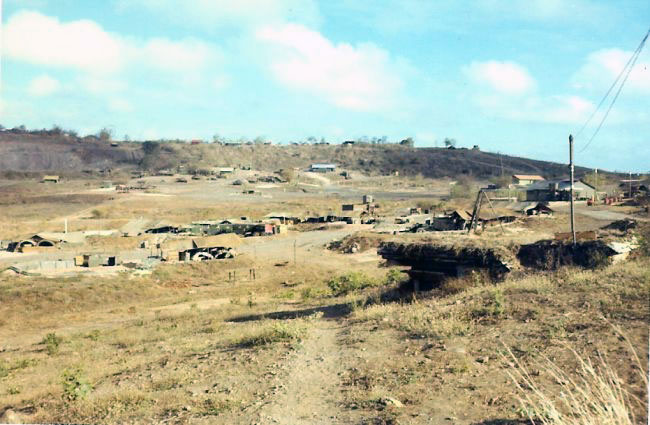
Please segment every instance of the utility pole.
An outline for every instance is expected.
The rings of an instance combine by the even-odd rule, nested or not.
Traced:
[[[594,200],[594,204],[598,199],[598,170],[596,167],[595,172],[595,187]]]
[[[570,161],[569,165],[570,175],[570,211],[571,229],[573,245],[576,245],[575,216],[574,215],[574,173],[573,150],[573,136],[569,135],[569,156]]]
[[[500,152],[499,153],[500,169],[501,173],[501,177],[503,177],[504,173],[502,158],[502,156]]]
[[[630,198],[634,197],[632,195],[632,172],[629,172],[629,198]]]

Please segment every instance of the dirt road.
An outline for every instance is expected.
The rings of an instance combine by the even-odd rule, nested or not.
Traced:
[[[632,219],[642,221],[648,221],[648,219],[636,216],[613,211],[601,210],[595,210],[577,209],[577,213],[586,216],[600,220],[609,221],[613,221],[627,219]]]
[[[276,261],[293,261],[294,247],[294,243],[296,248],[297,261],[300,263],[309,252],[322,249],[325,244],[334,240],[338,240],[361,229],[361,226],[349,225],[342,229],[338,229],[306,232],[295,232],[283,238],[279,237],[272,238],[266,237],[248,238],[249,243],[238,248],[238,252],[248,254],[256,258],[270,259]]]
[[[339,322],[333,319],[321,319],[315,319],[315,321],[308,337],[283,366],[284,373],[279,376],[279,382],[276,386],[281,389],[272,402],[260,409],[258,423],[265,424],[323,424],[350,423],[350,418],[341,416],[349,414],[340,407],[344,401],[340,386],[340,376],[351,359],[350,350],[342,343],[340,333],[343,327]]]

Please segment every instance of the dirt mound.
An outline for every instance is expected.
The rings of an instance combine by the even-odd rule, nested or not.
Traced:
[[[469,245],[465,246],[459,246],[425,243],[412,243],[408,244],[393,242],[387,242],[380,245],[379,254],[390,263],[394,263],[412,267],[407,272],[415,286],[416,282],[420,289],[431,289],[439,286],[447,279],[451,277],[460,277],[475,273],[485,273],[494,282],[501,281],[517,264],[512,253],[503,247],[488,248]]]
[[[369,250],[378,248],[381,242],[385,240],[387,236],[379,234],[362,232],[364,233],[357,233],[349,235],[338,241],[334,241],[329,244],[327,248],[333,251],[336,251],[344,253],[351,253],[364,252]]]
[[[610,230],[617,230],[622,232],[626,232],[630,229],[635,229],[638,225],[637,220],[625,218],[627,219],[618,220],[611,223],[601,228],[603,229]]]
[[[575,245],[559,241],[543,240],[532,244],[522,245],[517,255],[519,260],[523,266],[541,270],[555,270],[562,266],[569,266],[574,265],[590,269],[604,266],[609,264],[609,257],[615,255],[615,251],[600,240],[580,242]]]

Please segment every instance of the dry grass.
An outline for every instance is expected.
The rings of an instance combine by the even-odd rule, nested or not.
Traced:
[[[344,401],[332,408],[334,415],[356,415],[353,423],[422,423],[433,417],[453,424],[519,418],[512,384],[497,359],[503,340],[534,377],[537,357],[543,354],[564,370],[577,363],[559,350],[567,344],[580,353],[596,346],[603,349],[603,356],[617,364],[617,374],[630,384],[636,397],[642,397],[639,379],[630,381],[618,340],[603,324],[602,317],[627,329],[635,346],[647,336],[647,295],[650,290],[650,265],[645,258],[597,272],[569,269],[544,274],[526,275],[515,274],[495,288],[479,278],[456,282],[443,290],[413,299],[382,304],[380,294],[397,284],[384,285],[386,271],[374,262],[360,263],[354,257],[309,248],[295,265],[248,254],[227,261],[161,265],[150,275],[85,276],[53,279],[0,276],[0,381],[0,410],[11,405],[30,422],[138,423],[145,422],[200,423],[249,423],[258,421],[259,406],[275,401],[272,386],[282,384],[286,374],[300,374],[286,360],[299,354],[327,328],[332,346],[324,345],[323,358],[337,352],[336,369],[328,377]],[[241,215],[260,217],[273,210],[312,214],[340,208],[340,197],[291,193],[287,200],[227,202],[201,197],[202,181],[182,187],[171,184],[157,188],[173,197],[128,196],[98,205],[50,203],[44,215],[12,204],[7,219],[16,231],[59,229],[62,215],[88,216],[95,207],[106,213],[106,220],[70,219],[71,227],[118,226],[133,217],[146,216],[183,222]],[[362,272],[371,280],[382,283],[381,287],[354,288],[347,296],[333,297],[327,281],[348,272]],[[437,241],[474,240],[478,246],[511,245],[523,237],[515,232],[502,237],[496,228],[479,235],[427,235]],[[384,211],[428,200],[382,201]],[[115,238],[90,238],[90,245],[102,250],[115,244]],[[402,183],[406,186],[429,185],[425,178],[407,178]],[[404,406],[398,409],[385,404],[387,396],[403,401]],[[350,186],[377,188],[373,181],[351,181]],[[422,235],[398,235],[404,241],[419,241]],[[553,381],[551,376],[540,370],[541,385]],[[247,279],[251,267],[258,269],[257,281]],[[238,280],[228,281],[228,271],[237,271]],[[124,240],[124,248],[137,239]],[[321,367],[317,359],[309,365]]]
[[[305,336],[307,332],[309,321],[307,320],[297,319],[290,322],[276,321],[263,322],[257,325],[249,334],[242,336],[239,340],[235,341],[236,346],[249,347],[264,346],[276,343],[299,343]]]
[[[640,399],[630,392],[629,386],[616,371],[613,365],[600,355],[594,360],[581,355],[574,350],[568,349],[573,354],[578,365],[577,369],[569,372],[564,367],[547,358],[537,366],[544,369],[553,382],[549,383],[539,380],[524,366],[519,362],[512,352],[508,350],[509,358],[516,366],[508,370],[508,375],[519,391],[519,401],[531,422],[547,425],[598,425],[602,424],[623,425],[632,425],[638,423],[634,414],[634,408],[643,408],[645,400]],[[634,362],[632,366],[637,371],[637,380],[648,386],[648,372],[644,367],[632,345],[626,340]]]
[[[390,394],[409,403],[393,419],[398,422],[405,421],[422,412],[443,412],[454,421],[472,423],[514,423],[530,414],[549,417],[546,413],[519,407],[518,397],[512,392],[513,384],[501,362],[504,343],[513,349],[520,366],[516,371],[526,370],[543,394],[555,403],[555,409],[565,414],[573,409],[576,418],[583,414],[576,408],[560,404],[572,398],[562,384],[584,384],[579,389],[608,394],[605,385],[616,383],[609,392],[625,402],[621,417],[628,413],[629,421],[557,422],[534,422],[547,424],[644,423],[645,414],[640,400],[645,400],[647,384],[629,346],[637,347],[639,358],[647,358],[647,295],[650,291],[650,264],[645,260],[610,266],[602,271],[563,269],[556,272],[511,278],[498,286],[482,285],[469,287],[453,294],[433,296],[426,294],[414,302],[375,304],[351,312],[348,342],[356,347],[361,366],[350,368],[348,400],[371,415],[382,416],[382,406],[372,401],[372,395],[390,390]],[[591,363],[583,356],[584,362],[566,352],[591,352],[597,346],[609,368],[599,360]],[[629,332],[629,344],[611,331],[610,322]],[[520,387],[539,405],[543,407],[526,381],[519,380]],[[555,369],[544,361],[539,358],[552,359]],[[563,391],[567,398],[556,397]]]

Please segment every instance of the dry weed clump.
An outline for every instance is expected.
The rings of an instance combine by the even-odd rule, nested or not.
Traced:
[[[508,350],[509,360],[513,361],[515,367],[506,372],[519,391],[518,398],[523,410],[532,423],[548,425],[599,425],[603,424],[622,425],[632,425],[637,423],[634,412],[637,407],[643,408],[644,401],[637,398],[629,391],[626,384],[606,358],[599,354],[595,361],[570,349],[578,364],[576,371],[569,372],[551,360],[546,358],[539,366],[547,372],[555,383],[554,385],[543,383],[538,379]],[[641,381],[648,387],[648,374],[630,342],[626,339],[629,350],[635,363],[636,371]]]
[[[458,308],[446,308],[434,302],[421,303],[416,301],[410,304],[377,304],[353,311],[350,318],[354,322],[369,322],[384,323],[388,326],[404,332],[415,338],[445,338],[455,336],[464,336],[471,333],[474,325],[465,312]]]
[[[302,320],[295,320],[290,322],[286,321],[273,321],[270,323],[262,325],[261,329],[257,329],[252,335],[247,335],[238,340],[237,345],[244,347],[253,347],[264,346],[276,343],[300,343],[307,333],[306,321]]]
[[[395,326],[399,329],[414,337],[423,337],[442,338],[454,336],[463,336],[468,335],[471,331],[473,326],[471,322],[465,318],[459,313],[452,310],[446,311],[440,311],[424,304],[415,303],[395,317]]]

